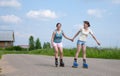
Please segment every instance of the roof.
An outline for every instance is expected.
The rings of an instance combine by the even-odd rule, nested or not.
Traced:
[[[5,30],[0,30],[0,41],[14,41],[14,32],[13,31]]]

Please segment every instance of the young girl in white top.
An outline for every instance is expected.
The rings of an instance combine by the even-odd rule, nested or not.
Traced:
[[[86,62],[86,45],[85,45],[87,37],[88,37],[88,34],[90,34],[97,43],[99,45],[101,44],[99,42],[93,34],[92,30],[88,27],[90,27],[90,23],[88,21],[84,21],[84,26],[85,27],[81,28],[80,29],[77,33],[73,38],[73,42],[75,38],[80,34],[79,38],[77,42],[77,51],[75,55],[74,62],[72,67],[73,67],[77,68],[78,66],[77,60],[81,49],[82,47],[83,57],[83,66],[84,68],[88,68],[88,64]]]

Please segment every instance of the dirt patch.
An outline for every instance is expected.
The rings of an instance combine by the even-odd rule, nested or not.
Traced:
[[[16,70],[14,67],[10,66],[6,60],[2,58],[0,61],[0,76],[5,76],[3,74],[15,72]]]

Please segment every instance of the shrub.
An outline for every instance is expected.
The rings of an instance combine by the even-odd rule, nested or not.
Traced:
[[[14,50],[14,47],[9,47],[5,48],[5,50],[12,51]]]
[[[22,48],[19,46],[14,46],[14,48],[13,46],[14,50],[18,51],[22,51]]]
[[[9,47],[5,48],[5,50],[12,51],[23,51],[28,50],[19,46],[11,46],[13,47]]]

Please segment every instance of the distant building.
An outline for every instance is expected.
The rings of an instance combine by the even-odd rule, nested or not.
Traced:
[[[22,48],[27,49],[28,52],[29,50],[29,45],[17,45],[20,46]]]
[[[17,45],[20,46],[21,48],[25,48],[28,49],[29,47],[29,45]]]
[[[13,46],[13,44],[15,40],[14,36],[14,32],[13,31],[5,30],[0,30],[0,48],[4,48],[8,47]]]

